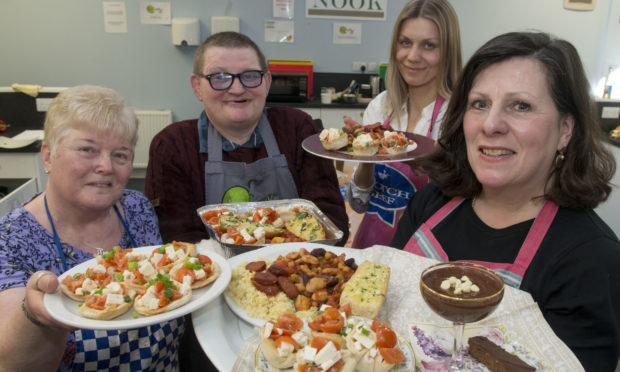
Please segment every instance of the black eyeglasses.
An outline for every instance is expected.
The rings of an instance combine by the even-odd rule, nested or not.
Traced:
[[[254,88],[259,86],[262,82],[264,71],[256,70],[248,70],[250,71],[245,71],[238,74],[234,74],[223,72],[214,73],[201,76],[208,80],[211,87],[215,90],[227,90],[232,86],[235,77],[238,78],[242,85],[247,88]]]

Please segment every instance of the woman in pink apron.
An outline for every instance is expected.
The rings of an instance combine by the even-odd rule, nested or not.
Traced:
[[[384,127],[390,127],[394,130],[411,132],[436,139],[438,135],[452,87],[461,68],[461,52],[458,19],[454,10],[447,0],[415,0],[408,3],[401,12],[394,28],[387,79],[388,90],[381,93],[368,105],[363,118],[364,124],[382,122]],[[389,245],[398,221],[408,201],[414,192],[428,183],[427,176],[415,176],[408,164],[399,162],[386,164],[361,163],[357,168],[346,191],[349,202],[354,211],[365,214],[351,245],[356,248],[365,248],[375,244]]]
[[[434,153],[415,162],[430,176],[430,184],[415,194],[407,206],[391,245],[409,252],[443,261],[465,260],[478,263],[496,270],[507,284],[530,293],[555,333],[568,345],[588,371],[614,371],[620,355],[620,244],[614,233],[592,209],[605,200],[611,191],[610,181],[615,169],[614,158],[603,145],[597,120],[590,109],[589,88],[578,53],[570,43],[539,33],[509,33],[494,38],[479,49],[468,62],[453,94],[438,148]]]

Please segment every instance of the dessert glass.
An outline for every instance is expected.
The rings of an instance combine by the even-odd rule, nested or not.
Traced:
[[[454,344],[452,356],[447,367],[450,371],[463,371],[463,335],[465,324],[478,321],[492,313],[502,300],[504,293],[504,284],[501,278],[492,270],[480,265],[467,262],[455,261],[432,265],[422,272],[420,280],[420,288],[422,296],[430,308],[441,317],[453,322],[454,334]],[[441,289],[441,282],[451,277],[461,278],[466,275],[472,283],[479,287],[479,291],[455,294],[453,288]]]

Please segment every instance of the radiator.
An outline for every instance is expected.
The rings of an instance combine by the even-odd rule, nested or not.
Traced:
[[[150,143],[155,135],[168,125],[172,123],[172,110],[134,110],[139,122],[138,131],[138,139],[135,150],[134,162],[133,164],[134,168],[146,168],[148,163]]]

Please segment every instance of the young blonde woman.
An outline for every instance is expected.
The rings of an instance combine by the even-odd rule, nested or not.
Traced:
[[[462,65],[460,35],[457,15],[448,0],[412,0],[403,8],[394,27],[386,83],[387,89],[370,102],[363,116],[363,124],[381,123],[396,130],[414,133],[437,139],[449,97]],[[389,245],[396,230],[397,222],[414,192],[428,183],[428,177],[414,175],[410,167],[404,163],[377,164],[361,163],[356,169],[347,190],[347,196],[352,209],[359,213],[366,213],[354,238],[352,246],[356,248],[365,248],[375,244]]]

